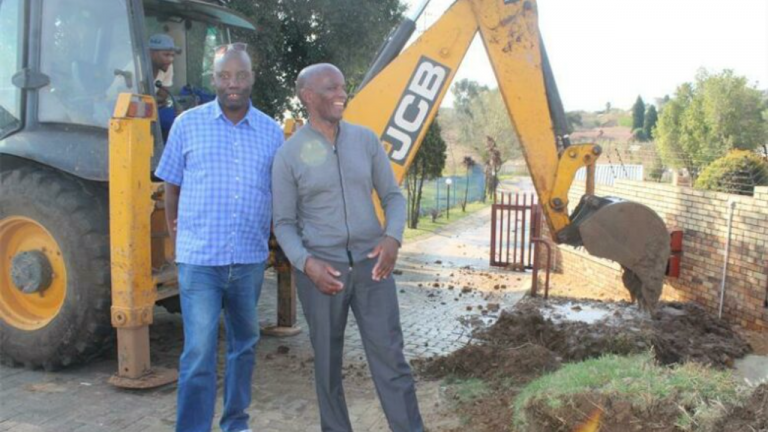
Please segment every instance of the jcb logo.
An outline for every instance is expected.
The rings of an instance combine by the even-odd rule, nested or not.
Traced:
[[[389,121],[381,140],[391,146],[390,159],[400,165],[404,165],[412,149],[412,145],[424,127],[426,119],[434,107],[435,101],[442,89],[450,70],[445,66],[425,57],[421,57],[417,65],[416,69],[393,114]]]

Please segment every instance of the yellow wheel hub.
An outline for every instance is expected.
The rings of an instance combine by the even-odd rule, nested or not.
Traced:
[[[65,263],[59,245],[47,229],[34,220],[19,216],[11,216],[0,220],[0,319],[14,327],[24,330],[34,330],[44,327],[58,314],[65,300],[67,288],[67,277]],[[29,276],[43,274],[42,278]]]

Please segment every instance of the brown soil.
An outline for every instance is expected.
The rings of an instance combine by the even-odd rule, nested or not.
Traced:
[[[511,430],[512,418],[512,405],[513,393],[497,390],[488,396],[462,405],[461,410],[462,415],[467,421],[459,427],[447,429],[441,429],[441,432],[502,432]]]
[[[719,320],[699,306],[693,303],[675,303],[667,304],[658,311],[653,321],[654,335],[653,344],[656,356],[662,364],[680,363],[688,361],[692,361],[718,367],[720,366],[732,367],[734,359],[742,357],[751,351],[750,345],[724,321]]]
[[[716,319],[699,306],[692,303],[661,303],[653,319],[629,313],[635,307],[627,303],[609,303],[582,301],[578,304],[595,308],[606,308],[614,311],[609,318],[590,324],[584,322],[546,319],[543,313],[551,304],[560,304],[573,301],[568,299],[551,299],[547,302],[529,298],[518,303],[513,309],[504,311],[493,326],[475,331],[474,336],[478,342],[446,356],[423,364],[423,373],[431,378],[452,375],[464,378],[494,378],[494,374],[523,374],[548,370],[560,360],[568,362],[578,361],[611,353],[622,355],[643,352],[652,348],[660,363],[668,364],[692,361],[717,367],[731,367],[735,358],[740,358],[750,352],[750,346],[726,323]],[[529,364],[524,359],[535,356],[536,362]],[[624,316],[619,324],[615,315]]]
[[[479,378],[488,380],[499,379],[506,379],[522,384],[546,372],[553,371],[559,368],[560,363],[554,353],[541,345],[527,343],[517,347],[494,345],[468,345],[447,356],[425,361],[414,360],[414,364],[421,370],[421,375],[427,378],[438,378],[449,376],[464,378]]]
[[[764,432],[768,431],[768,384],[761,384],[754,392],[749,400],[743,405],[733,409],[722,419],[717,423],[716,430],[723,431],[749,431]]]
[[[463,431],[497,431],[508,430],[512,417],[511,401],[524,384],[559,367],[562,362],[575,362],[609,353],[622,355],[645,352],[651,348],[660,363],[668,364],[692,361],[723,368],[732,366],[734,359],[750,353],[750,346],[729,326],[693,303],[661,303],[652,318],[636,312],[636,307],[626,302],[607,302],[554,298],[547,300],[526,298],[511,309],[504,311],[494,325],[474,331],[475,342],[446,356],[413,362],[418,374],[429,379],[448,377],[483,379],[491,388],[491,394],[468,404],[459,405],[458,410],[469,421]],[[586,421],[591,413],[601,412],[601,432],[645,430],[654,431],[673,431],[678,412],[675,403],[662,404],[649,412],[639,412],[628,403],[599,396],[587,394],[576,398],[575,406],[564,407],[561,412],[534,406],[536,423],[530,431],[548,431],[571,430],[566,427]],[[590,323],[567,320],[553,311],[553,305],[567,305],[574,310],[585,308],[605,311],[606,318]],[[761,412],[766,415],[765,405],[760,405]],[[725,428],[721,430],[743,430]]]
[[[625,400],[616,400],[603,395],[591,394],[582,394],[573,397],[571,403],[558,409],[552,409],[543,401],[538,401],[527,408],[529,413],[528,418],[533,419],[525,431],[532,432],[570,432],[574,430],[593,430],[585,426],[592,422],[599,423],[599,432],[626,432],[643,431],[666,432],[681,431],[673,425],[680,414],[676,403],[669,401],[660,402],[642,411]],[[575,429],[573,425],[582,425]]]

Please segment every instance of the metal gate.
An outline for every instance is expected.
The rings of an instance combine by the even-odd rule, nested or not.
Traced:
[[[491,224],[491,236],[490,265],[508,268],[517,271],[522,271],[533,268],[534,239],[540,235],[541,213],[535,194],[506,193],[502,192],[495,195],[492,207]]]

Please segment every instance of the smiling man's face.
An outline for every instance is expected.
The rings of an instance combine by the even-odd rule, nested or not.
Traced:
[[[337,123],[342,119],[347,97],[345,89],[345,79],[342,73],[335,68],[326,68],[316,73],[308,84],[304,98],[308,111],[323,120],[332,123]]]
[[[254,79],[253,73],[251,69],[251,63],[246,55],[235,52],[227,55],[215,64],[213,79],[213,83],[219,102],[223,109],[231,111],[237,111],[247,108],[252,90]]]

